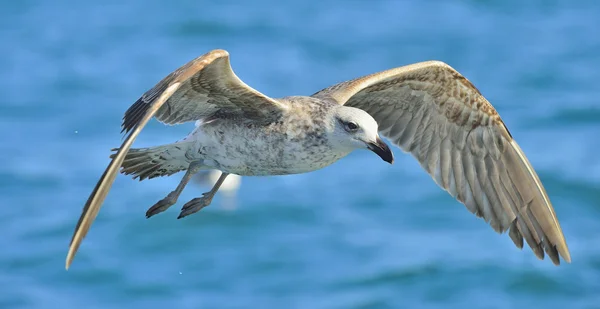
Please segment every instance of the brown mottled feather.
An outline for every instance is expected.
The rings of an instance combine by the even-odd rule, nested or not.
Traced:
[[[315,93],[314,97],[334,99],[341,104],[364,109],[378,121],[381,133],[405,151],[410,152],[433,178],[436,183],[465,205],[469,211],[482,218],[497,232],[509,231],[509,235],[517,247],[522,248],[524,239],[538,258],[544,259],[544,250],[556,266],[560,263],[559,254],[567,263],[572,260],[563,234],[550,201],[538,176],[520,148],[511,135],[495,109],[465,77],[443,62],[429,61],[388,70],[337,84]]]

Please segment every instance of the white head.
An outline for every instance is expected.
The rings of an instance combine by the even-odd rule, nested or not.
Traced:
[[[333,130],[329,135],[329,140],[337,147],[344,148],[350,151],[357,149],[369,149],[375,153],[388,163],[393,163],[394,157],[388,145],[381,140],[378,133],[378,124],[374,118],[362,109],[345,106],[340,106],[333,110]]]

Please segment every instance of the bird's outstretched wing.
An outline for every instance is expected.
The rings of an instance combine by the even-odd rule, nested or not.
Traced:
[[[171,84],[180,83],[179,87],[157,110],[154,116],[159,121],[170,125],[199,120],[210,116],[227,117],[235,117],[256,122],[270,122],[276,120],[283,109],[288,108],[285,104],[268,97],[246,85],[235,75],[230,66],[229,55],[226,50],[214,50],[187,63],[170,74],[141,96],[125,113],[122,126],[123,131],[129,132],[139,123],[149,109],[157,104],[157,99]]]
[[[233,72],[230,65],[228,52],[224,50],[214,50],[189,62],[168,75],[139,99],[126,111],[123,121],[123,131],[129,133],[92,192],[83,209],[72,238],[66,260],[66,268],[68,269],[82,241],[97,215],[102,204],[105,199],[127,153],[136,138],[149,120],[153,117],[166,124],[175,124],[214,117],[236,118],[242,121],[252,121],[258,123],[267,123],[277,120],[281,113],[287,106],[262,94],[243,83]]]
[[[509,235],[517,247],[523,248],[523,237],[538,258],[544,259],[544,250],[556,266],[560,264],[559,253],[565,261],[570,262],[570,254],[562,231],[548,196],[539,178],[523,152],[511,135],[495,109],[467,79],[447,64],[437,61],[428,61],[388,70],[337,84],[313,94],[314,97],[334,99],[338,103],[363,109],[377,120],[380,132],[403,150],[412,154],[440,187],[444,189],[461,202],[474,214],[482,218],[499,234],[509,230]]]

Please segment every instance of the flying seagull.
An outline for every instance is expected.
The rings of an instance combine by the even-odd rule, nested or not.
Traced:
[[[231,69],[228,51],[213,50],[189,62],[168,75],[139,98],[124,114],[122,129],[127,135],[120,148],[113,150],[112,159],[87,201],[75,229],[66,260],[68,269],[83,239],[89,230],[119,171],[142,180],[186,171],[178,187],[146,212],[148,218],[175,204],[181,192],[194,174],[203,169],[218,169],[222,173],[211,190],[185,204],[178,218],[192,214],[207,206],[228,175],[257,176],[294,174],[314,171],[332,164],[356,149],[369,149],[390,164],[395,160],[389,146],[380,138],[380,134],[413,156],[440,187],[466,206],[469,211],[482,218],[498,233],[507,232],[517,248],[522,248],[525,241],[539,259],[544,259],[544,251],[556,266],[560,264],[560,257],[570,263],[570,254],[562,231],[548,196],[538,176],[496,111],[471,82],[447,64],[439,61],[421,62],[376,73],[334,85],[309,96],[293,96],[273,99],[255,90],[239,79]],[[170,126],[195,120],[197,126],[187,137],[175,143],[149,148],[129,149],[151,117]]]

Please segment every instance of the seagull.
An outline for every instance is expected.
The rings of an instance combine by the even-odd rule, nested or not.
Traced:
[[[67,270],[98,213],[119,171],[142,180],[186,171],[178,186],[164,198],[148,209],[145,215],[149,218],[173,206],[193,175],[201,170],[211,169],[220,170],[221,174],[211,190],[183,205],[179,218],[183,218],[208,206],[228,175],[251,176],[285,175],[311,172],[330,165],[357,149],[371,150],[385,162],[394,163],[393,153],[380,134],[417,160],[438,186],[446,191],[476,216],[482,218],[498,233],[506,232],[517,247],[522,249],[525,241],[537,258],[544,260],[545,253],[555,265],[560,265],[560,257],[570,264],[570,253],[553,207],[537,174],[495,109],[470,81],[446,63],[439,61],[425,61],[383,71],[336,84],[308,96],[294,96],[271,98],[246,85],[232,70],[228,51],[215,49],[187,63],[168,75],[140,97],[124,114],[122,129],[126,136],[121,146],[111,155],[112,159],[86,202],[74,232],[66,259]],[[172,125],[195,121],[195,129],[186,137],[174,143],[155,147],[131,149],[132,144],[152,117],[165,124]]]

